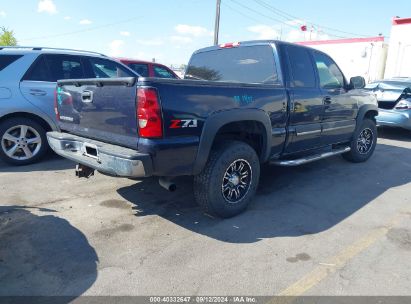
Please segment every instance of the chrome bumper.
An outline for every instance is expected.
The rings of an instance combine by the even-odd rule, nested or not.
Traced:
[[[153,169],[152,160],[149,154],[144,154],[132,149],[126,148],[97,141],[65,133],[57,132],[47,132],[47,138],[50,146],[58,155],[94,169],[102,173],[114,176],[123,177],[146,177],[151,176]]]

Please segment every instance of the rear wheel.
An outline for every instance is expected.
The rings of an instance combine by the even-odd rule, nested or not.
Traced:
[[[352,140],[350,144],[351,150],[350,152],[343,154],[343,156],[346,160],[357,163],[367,161],[372,155],[375,149],[377,141],[377,129],[375,121],[371,119],[365,118],[361,125],[355,133]]]
[[[225,218],[234,216],[244,211],[255,194],[258,185],[260,172],[260,166],[259,159],[254,149],[245,143],[237,141],[229,141],[217,146],[212,151],[208,161],[202,172],[194,178],[194,192],[196,200],[206,213]]]
[[[0,158],[7,163],[14,165],[25,165],[33,163],[39,160],[47,152],[48,146],[46,136],[46,132],[44,128],[34,120],[26,118],[13,118],[5,121],[0,124]]]

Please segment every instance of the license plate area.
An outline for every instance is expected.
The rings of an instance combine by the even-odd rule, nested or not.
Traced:
[[[91,158],[98,160],[99,158],[99,154],[97,146],[93,144],[85,143],[83,145],[83,155],[84,155]]]

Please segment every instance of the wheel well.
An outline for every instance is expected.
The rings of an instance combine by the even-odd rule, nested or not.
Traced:
[[[378,111],[374,110],[370,110],[366,112],[364,116],[364,118],[366,118],[371,119],[375,121],[375,117],[378,115]]]
[[[229,123],[221,127],[218,131],[213,142],[213,146],[219,142],[230,139],[242,141],[250,145],[256,152],[260,159],[264,156],[263,150],[266,145],[266,138],[264,126],[261,122],[255,121],[242,121],[236,122]]]
[[[47,123],[47,121],[40,117],[34,114],[29,113],[25,112],[14,112],[16,113],[11,113],[3,116],[3,117],[0,118],[0,123],[2,123],[2,122],[12,118],[26,118],[31,119],[35,121],[41,125],[45,130],[47,132],[52,130],[51,126]]]

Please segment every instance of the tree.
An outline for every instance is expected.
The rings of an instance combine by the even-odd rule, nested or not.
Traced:
[[[4,27],[0,27],[0,46],[16,46],[17,44],[17,40],[14,36],[14,32]]]

